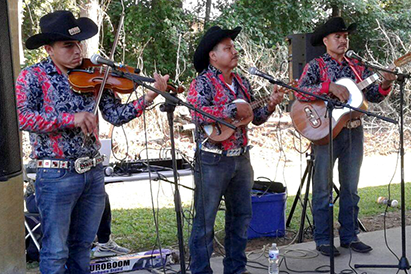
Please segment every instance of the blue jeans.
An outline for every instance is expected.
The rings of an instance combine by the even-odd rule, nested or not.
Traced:
[[[226,208],[225,223],[225,251],[226,255],[223,262],[225,274],[233,274],[242,273],[245,269],[247,261],[245,251],[247,240],[247,230],[252,216],[251,201],[251,193],[254,177],[253,170],[250,161],[249,153],[235,157],[228,157],[212,153],[201,151],[196,163],[195,174],[195,181],[196,185],[194,201],[195,205],[195,215],[189,244],[191,259],[190,267],[193,274],[204,273],[213,273],[210,264],[210,260],[213,250],[214,224],[219,205],[222,198],[224,195]]]
[[[40,271],[45,274],[60,273],[90,273],[90,256],[91,244],[95,237],[102,215],[105,203],[104,172],[101,164],[87,172],[82,174],[77,174],[74,170],[62,169],[49,169],[39,168],[37,171],[35,189],[36,187],[36,199],[42,219],[43,234],[42,247],[40,253]]]
[[[357,221],[359,209],[358,204],[360,198],[357,191],[361,166],[363,157],[363,128],[361,126],[350,130],[344,127],[339,135],[334,139],[333,146],[333,160],[339,159],[338,164],[340,191],[339,203],[340,207],[338,219],[341,226],[339,231],[340,243],[347,244],[357,240],[358,228],[358,221]],[[315,166],[313,178],[313,213],[315,230],[314,233],[314,239],[317,245],[329,244],[329,199],[330,191],[328,181],[329,153],[329,148],[327,144],[322,146],[314,145],[315,162]]]

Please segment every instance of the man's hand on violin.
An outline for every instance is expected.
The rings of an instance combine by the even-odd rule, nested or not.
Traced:
[[[280,88],[276,85],[274,85],[273,92],[271,93],[270,100],[268,103],[267,107],[269,112],[274,112],[276,105],[277,105],[282,102],[284,94],[284,91],[280,90]]]
[[[97,126],[97,119],[95,115],[91,113],[87,112],[79,112],[81,113],[76,113],[74,116],[74,123],[75,127],[80,127],[82,131],[84,134],[88,134],[92,133]]]
[[[159,90],[162,91],[166,91],[167,89],[167,84],[169,77],[169,75],[166,75],[162,76],[156,73],[154,73],[154,79],[157,81],[154,83],[154,87]],[[158,94],[150,90],[146,93],[145,98],[146,102],[147,102],[151,103],[158,95]]]

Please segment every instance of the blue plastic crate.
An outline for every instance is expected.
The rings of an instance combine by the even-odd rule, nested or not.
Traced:
[[[248,239],[263,237],[283,237],[285,234],[285,222],[286,216],[285,212],[286,206],[286,192],[278,193],[267,193],[263,195],[256,195],[262,193],[253,191],[252,202],[252,207],[253,215],[248,231]]]

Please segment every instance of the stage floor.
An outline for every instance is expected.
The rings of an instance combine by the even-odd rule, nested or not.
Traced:
[[[384,235],[384,231],[374,231],[376,232],[360,233],[360,239],[373,247],[373,251],[367,254],[352,253],[347,249],[339,247],[339,239],[335,238],[335,243],[341,254],[340,256],[335,258],[335,273],[341,273],[341,271],[350,269],[350,264],[352,268],[356,264],[391,264],[398,265],[398,260],[390,253],[385,244]],[[283,260],[279,270],[289,271],[287,273],[296,273],[291,270],[297,271],[300,273],[309,273],[309,271],[313,271],[317,268],[323,266],[322,270],[329,270],[330,258],[318,254],[315,250],[315,245],[313,241],[308,243],[294,244],[288,247],[280,247],[280,254],[286,254],[286,259],[288,270]],[[258,251],[249,255],[249,261],[248,270],[254,274],[267,274],[267,258]],[[390,248],[400,257],[402,256],[401,239],[401,227],[387,230],[387,237]],[[355,270],[359,273],[365,272],[368,274],[385,274],[396,273],[398,269],[390,268],[384,268],[380,269],[372,268],[360,268]],[[222,257],[212,258],[212,266],[214,273],[219,274],[223,273]],[[146,270],[127,272],[126,273],[140,274],[153,273],[176,273],[179,269],[179,265],[172,266],[173,271],[166,271],[150,272]],[[409,257],[411,249],[410,237],[408,236],[406,240],[406,248]],[[407,236],[411,230],[407,226]],[[259,267],[254,269],[253,265]],[[405,271],[400,271],[399,273],[405,273]],[[410,257],[407,258],[411,261]]]

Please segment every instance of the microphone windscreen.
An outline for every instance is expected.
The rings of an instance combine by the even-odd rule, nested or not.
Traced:
[[[353,50],[348,50],[345,55],[349,58],[351,58],[353,56],[354,52]]]
[[[93,54],[90,58],[90,60],[93,64],[98,65],[99,65],[98,60],[100,56],[97,54]]]
[[[249,69],[249,73],[253,75],[255,75],[257,71],[257,68],[256,67],[252,67]]]

